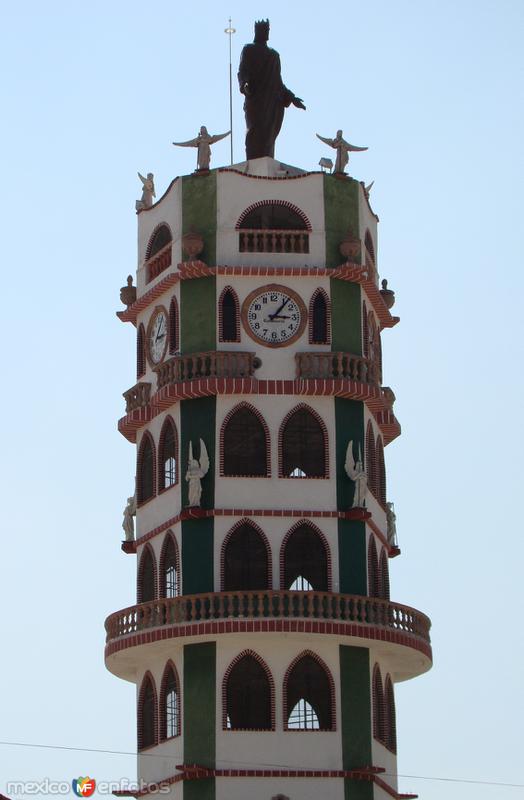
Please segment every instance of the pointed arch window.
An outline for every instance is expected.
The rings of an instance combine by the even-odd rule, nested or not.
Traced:
[[[283,424],[280,434],[281,470],[281,477],[327,478],[327,435],[319,417],[306,407],[299,407],[289,415]]]
[[[145,374],[146,368],[145,341],[145,330],[143,324],[140,324],[138,328],[137,335],[137,379],[139,379]]]
[[[308,524],[302,524],[291,531],[284,543],[283,556],[283,589],[308,591],[311,589],[315,591],[329,591],[328,570],[328,556],[324,542],[318,532]]]
[[[384,697],[385,705],[385,716],[386,720],[384,742],[385,746],[393,753],[397,753],[396,728],[396,715],[393,684],[389,674],[386,676]]]
[[[375,438],[371,421],[368,421],[366,431],[365,447],[366,449],[365,463],[367,475],[367,486],[376,497],[377,489],[377,471],[376,467]]]
[[[254,409],[246,405],[242,405],[234,410],[226,419],[222,429],[222,475],[227,476],[268,476],[269,472],[268,467],[269,435],[265,426]]]
[[[138,603],[143,603],[155,600],[156,596],[156,564],[152,549],[147,545],[144,549],[141,558],[138,572],[137,593],[137,597]]]
[[[223,591],[250,590],[269,589],[269,554],[266,543],[261,533],[252,525],[246,522],[236,527],[229,536],[225,544],[223,556],[224,571],[223,584]]]
[[[376,270],[376,263],[375,250],[373,240],[369,230],[366,230],[364,242],[365,248],[365,263],[368,268],[370,272],[370,277],[374,277]]]
[[[172,241],[172,235],[169,226],[165,223],[161,223],[153,233],[147,247],[146,252],[147,271],[146,282],[150,282],[171,265],[172,253],[171,243]]]
[[[368,597],[381,597],[377,549],[373,534],[372,536],[371,534],[368,546]]]
[[[384,742],[386,716],[385,715],[385,710],[383,686],[381,672],[377,663],[373,669],[372,688],[373,714],[373,734],[374,738],[381,742]]]
[[[165,538],[160,561],[160,596],[164,598],[172,598],[180,595],[180,573],[178,549],[173,534],[169,531]]]
[[[137,468],[137,500],[138,504],[144,503],[150,499],[155,495],[155,448],[150,434],[146,432],[142,438],[139,449]]]
[[[328,344],[330,338],[329,331],[330,327],[329,312],[329,302],[326,293],[321,289],[317,289],[313,295],[311,300],[309,314],[310,327],[309,332],[309,340],[311,344]]]
[[[150,675],[146,675],[142,683],[138,704],[138,751],[158,744],[157,721],[157,713],[156,692],[153,680]]]
[[[172,662],[168,662],[164,672],[161,691],[160,702],[160,741],[181,735],[180,734],[180,695],[178,674]]]
[[[333,684],[325,667],[313,655],[307,654],[295,662],[285,680],[284,693],[286,714],[284,726],[286,730],[334,730],[334,707]]]
[[[229,286],[224,288],[220,296],[219,305],[219,341],[224,342],[240,342],[240,320],[239,303],[237,295],[233,288]]]
[[[158,466],[159,478],[159,491],[169,488],[178,482],[178,438],[176,428],[172,419],[169,415],[165,421],[161,432],[159,444],[159,462]]]
[[[379,564],[379,576],[380,590],[379,595],[382,599],[389,600],[390,598],[389,572],[388,565],[388,558],[385,549],[382,547]]]
[[[256,657],[251,654],[245,654],[231,669],[226,678],[225,695],[226,701],[224,727],[230,730],[271,730],[275,727],[272,723],[272,691],[268,672]]]
[[[169,353],[172,355],[176,353],[179,349],[179,320],[178,303],[176,297],[173,297],[170,302],[169,315]]]
[[[387,494],[386,477],[383,442],[380,434],[377,438],[375,451],[376,455],[377,485],[376,497],[384,508],[386,505]]]
[[[368,315],[367,306],[365,301],[363,301],[362,308],[362,353],[365,358],[369,358],[369,334]]]

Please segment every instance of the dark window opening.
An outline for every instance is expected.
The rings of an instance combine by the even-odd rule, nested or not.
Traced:
[[[142,687],[141,696],[141,705],[139,713],[140,725],[139,724],[138,749],[140,750],[157,744],[156,723],[155,692],[150,679],[147,679],[145,683]]]
[[[242,406],[231,417],[225,427],[223,437],[223,475],[228,476],[267,476],[267,450],[266,433],[262,423],[254,412],[248,408]]]
[[[376,545],[373,537],[371,537],[369,542],[368,551],[368,596],[373,597],[380,597],[380,585],[378,565],[378,559]]]
[[[286,701],[288,712],[287,727],[289,728],[292,721],[294,729],[306,730],[315,728],[309,727],[317,718],[318,730],[331,730],[333,724],[331,687],[329,679],[323,667],[311,656],[306,655],[296,663],[288,676],[286,690]]]
[[[269,680],[265,670],[253,656],[246,655],[233,667],[227,681],[226,696],[226,717],[229,722],[228,727],[233,730],[271,730],[271,692]]]
[[[167,535],[166,542],[163,552],[162,565],[162,596],[166,598],[176,597],[180,594],[178,564],[178,556],[175,542],[172,535]]]
[[[153,556],[149,547],[146,547],[141,559],[138,582],[138,603],[152,602],[155,598],[155,565]]]
[[[317,591],[328,591],[328,563],[326,550],[323,541],[316,531],[307,525],[302,525],[291,533],[284,548],[284,588],[291,589],[296,585],[299,589],[301,584],[305,587],[301,590],[309,590],[308,586]]]
[[[149,436],[145,434],[140,447],[137,472],[137,497],[138,503],[143,503],[155,495],[154,482],[154,453],[153,444]]]
[[[268,589],[268,576],[269,570],[267,549],[262,536],[254,527],[246,523],[242,525],[233,532],[226,544],[224,556],[224,591],[247,590]]]
[[[269,203],[258,207],[249,212],[240,224],[238,228],[243,229],[288,230],[308,230],[308,226],[300,214],[287,206],[277,203]]]
[[[172,420],[168,418],[165,424],[161,435],[159,452],[160,489],[168,488],[177,482],[177,437],[175,428]]]
[[[282,436],[282,476],[287,477],[298,477],[297,469],[303,472],[305,477],[326,477],[325,441],[322,427],[318,419],[307,409],[299,409],[292,414],[285,424]]]
[[[313,302],[312,309],[312,328],[311,343],[316,344],[324,344],[328,343],[328,314],[326,298],[322,292],[318,292]]]
[[[180,717],[178,683],[176,675],[172,667],[169,667],[168,672],[163,685],[163,699],[162,697],[163,711],[162,730],[161,734],[163,739],[171,738],[175,736],[179,735],[179,723]]]
[[[172,354],[176,353],[179,348],[178,345],[178,307],[176,298],[173,298],[170,303],[169,320],[169,353]]]
[[[221,321],[220,340],[226,342],[235,342],[239,340],[238,330],[239,326],[238,311],[238,302],[232,290],[227,289],[223,294],[221,300]]]
[[[145,335],[144,326],[140,324],[137,334],[137,379],[139,379],[145,374],[146,368],[145,343]]]
[[[171,231],[167,225],[161,225],[154,234],[148,246],[147,259],[151,258],[155,255],[172,241]]]

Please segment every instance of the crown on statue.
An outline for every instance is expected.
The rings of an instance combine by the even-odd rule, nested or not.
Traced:
[[[264,34],[268,39],[269,34],[269,30],[270,26],[269,19],[264,20],[256,20],[254,26],[255,30],[255,34],[259,33]]]

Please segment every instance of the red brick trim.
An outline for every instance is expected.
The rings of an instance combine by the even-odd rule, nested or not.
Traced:
[[[226,414],[220,428],[219,445],[219,473],[220,477],[251,477],[262,478],[271,477],[271,446],[270,433],[265,419],[259,409],[247,402],[243,401],[235,406]],[[262,425],[264,430],[266,446],[266,464],[267,466],[266,475],[250,476],[243,475],[239,476],[224,475],[224,440],[225,430],[232,418],[241,408],[246,408],[254,414]]]
[[[164,563],[169,540],[172,540],[175,550],[175,567],[177,574],[179,591],[181,594],[181,579],[180,560],[178,543],[174,534],[171,530],[168,530],[163,541],[159,562],[158,597],[161,598],[166,597],[164,582],[164,576],[165,570]]]
[[[246,517],[244,517],[236,522],[228,532],[222,543],[220,557],[220,591],[224,591],[225,571],[225,554],[228,542],[237,530],[246,524],[251,526],[261,537],[266,548],[268,571],[268,584],[267,588],[271,589],[273,585],[272,566],[272,556],[270,543],[265,533],[259,525]]]
[[[294,480],[323,480],[329,478],[329,436],[327,428],[324,421],[317,411],[306,403],[300,403],[288,412],[281,423],[278,434],[278,466],[279,478]],[[323,434],[324,450],[324,476],[307,476],[304,478],[294,478],[283,474],[283,438],[285,427],[295,413],[300,410],[306,410],[315,418],[320,425]]]
[[[149,238],[148,243],[146,248],[144,261],[148,261],[151,257],[151,252],[153,241],[158,231],[163,227],[167,228],[169,232],[171,238],[171,242],[173,241],[173,237],[172,230],[170,226],[167,222],[163,221],[156,225],[151,234]]]
[[[131,322],[136,325],[138,314],[151,304],[166,291],[178,282],[181,278],[178,274],[170,273],[163,278],[133,303],[129,308],[124,311],[115,313],[119,319],[124,322]]]
[[[149,431],[145,431],[141,438],[138,450],[137,461],[136,479],[137,487],[137,504],[139,507],[152,499],[156,496],[157,483],[156,466],[157,461],[155,444],[152,436]],[[150,444],[152,449],[152,480],[153,492],[151,497],[143,498],[143,482],[142,469],[143,451],[147,440]]]
[[[283,683],[283,727],[284,731],[290,731],[296,733],[320,733],[326,730],[332,731],[336,731],[336,713],[335,684],[331,672],[324,661],[313,651],[306,649],[297,655],[289,665],[284,676]],[[288,681],[292,671],[297,664],[306,656],[313,658],[325,673],[328,679],[330,690],[331,726],[329,729],[320,729],[317,731],[294,729],[288,729],[288,718],[289,714],[292,709],[288,709],[287,692]]]
[[[180,736],[181,732],[181,718],[182,708],[180,688],[180,681],[177,669],[173,661],[169,659],[165,666],[162,678],[160,692],[159,717],[159,742],[166,741],[174,738]],[[172,670],[175,678],[177,698],[178,702],[178,710],[177,729],[175,734],[171,737],[163,736],[167,725],[166,702],[166,692],[168,675],[170,670]]]
[[[307,171],[297,175],[271,176],[255,175],[230,167],[223,167],[218,168],[217,172],[225,172],[237,174],[244,178],[254,180],[276,181],[299,180],[314,175],[322,175],[322,171]]]
[[[255,202],[243,211],[238,220],[235,227],[237,231],[241,229],[243,222],[250,213],[258,208],[265,206],[277,205],[285,207],[289,209],[299,216],[305,225],[308,232],[312,232],[312,227],[310,221],[302,210],[295,205],[287,201],[281,200],[263,200]]]
[[[138,751],[142,751],[147,750],[157,745],[159,740],[158,731],[158,700],[156,686],[154,679],[149,669],[143,677],[139,694],[137,708],[137,747]],[[148,681],[151,685],[153,690],[154,730],[154,743],[145,747],[142,745],[143,739],[143,704],[145,691]]]
[[[219,342],[234,342],[238,343],[241,339],[240,334],[240,306],[238,296],[235,290],[232,286],[229,285],[224,287],[220,295],[218,303],[218,322]],[[227,292],[231,294],[234,300],[235,306],[235,328],[236,330],[234,339],[225,339],[223,335],[223,303],[224,297]]]
[[[245,649],[238,654],[229,665],[224,675],[222,683],[222,731],[231,731],[227,727],[227,685],[231,674],[236,665],[245,657],[249,656],[255,659],[265,671],[268,680],[270,691],[270,731],[275,731],[275,688],[273,676],[268,666],[261,656],[251,649]],[[256,729],[246,729],[249,730],[258,730]]]
[[[319,287],[314,292],[311,297],[309,304],[308,327],[308,338],[309,344],[330,344],[332,331],[331,320],[331,304],[329,296],[323,288]],[[326,306],[326,342],[313,342],[313,315],[314,304],[317,296],[323,296]]]
[[[374,266],[376,269],[376,261],[375,248],[373,239],[372,235],[368,229],[366,229],[364,239],[364,245],[370,256]]]
[[[143,571],[145,559],[148,555],[152,558],[154,585],[154,599],[159,598],[158,585],[158,574],[157,563],[154,551],[150,544],[146,543],[140,555],[139,559],[137,575],[137,603],[143,602]]]
[[[285,591],[288,587],[284,586],[285,564],[285,549],[288,542],[291,537],[296,530],[304,525],[310,528],[321,540],[326,553],[327,569],[327,578],[328,584],[327,591],[332,592],[332,563],[331,552],[328,540],[322,531],[318,526],[306,519],[301,519],[292,526],[285,535],[281,545],[279,558],[280,562],[280,588]]]
[[[366,521],[370,528],[382,544],[387,553],[389,558],[393,558],[399,555],[401,551],[398,547],[395,547],[388,543],[387,539],[380,529],[373,520],[372,518],[367,518]]]
[[[179,444],[177,427],[171,415],[167,415],[161,429],[158,446],[158,465],[157,469],[158,479],[158,486],[157,490],[159,494],[166,491],[179,483],[180,464],[179,453]],[[175,451],[175,467],[176,471],[174,483],[169,486],[164,486],[164,454],[165,438],[169,427],[171,427],[174,433]]]

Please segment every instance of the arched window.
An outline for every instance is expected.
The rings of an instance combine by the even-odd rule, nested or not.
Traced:
[[[157,254],[172,241],[172,237],[170,229],[168,225],[162,222],[156,229],[150,239],[146,252],[146,261],[152,258]]]
[[[295,661],[284,681],[284,704],[285,710],[284,729],[289,730],[334,730],[334,692],[332,679],[327,670],[313,654],[307,653]]]
[[[180,735],[180,695],[178,674],[175,667],[170,660],[165,668],[161,686],[160,699],[160,740],[162,741]]]
[[[369,230],[366,230],[364,243],[365,247],[365,263],[368,268],[370,272],[370,277],[374,277],[376,269],[376,263],[375,250],[373,240]]]
[[[171,265],[172,250],[171,246],[172,238],[171,230],[167,224],[161,223],[153,233],[147,247],[146,252],[147,270],[146,283],[157,277],[160,273]]]
[[[138,328],[137,335],[137,379],[139,379],[145,374],[146,368],[145,341],[145,332],[143,324],[140,324]]]
[[[243,522],[234,528],[225,542],[223,550],[223,591],[250,590],[269,589],[269,552],[262,533],[248,522]]]
[[[385,722],[385,711],[384,696],[381,672],[377,663],[373,669],[372,689],[373,713],[373,734],[374,738],[381,742],[384,742]]]
[[[281,470],[281,477],[294,477],[323,478],[328,477],[327,462],[327,442],[325,429],[319,417],[311,410],[304,406],[300,406],[288,416],[281,427],[280,436]]]
[[[329,302],[326,293],[321,289],[317,289],[311,298],[309,314],[309,320],[310,324],[309,333],[309,340],[311,344],[328,344],[330,339],[329,332]]]
[[[227,415],[222,430],[222,443],[221,452],[223,469],[221,473],[225,476],[268,476],[269,472],[268,468],[269,464],[268,452],[269,446],[269,435],[261,419],[252,407],[243,403]]]
[[[375,439],[372,425],[370,421],[368,421],[366,430],[365,449],[366,447],[365,464],[367,475],[367,484],[370,491],[376,496],[377,490],[377,473],[376,466],[375,443]]]
[[[363,301],[362,308],[362,351],[364,358],[369,358],[369,336],[368,315],[366,303],[367,302]]]
[[[236,226],[239,231],[239,252],[252,252],[309,253],[309,233],[311,226],[306,216],[296,207],[280,201],[262,201],[247,209],[241,216]]]
[[[385,548],[382,548],[380,558],[379,567],[380,589],[379,595],[382,599],[389,600],[390,598],[389,574],[388,567],[388,559]]]
[[[153,679],[148,672],[143,679],[139,695],[137,719],[138,723],[138,751],[158,744],[156,691]]]
[[[156,565],[153,552],[149,545],[146,545],[142,554],[138,571],[137,592],[137,599],[138,603],[143,603],[155,600],[156,596]]]
[[[168,416],[163,425],[160,436],[158,454],[159,491],[169,488],[178,482],[178,440],[176,428],[172,418]]]
[[[137,500],[138,504],[144,503],[150,499],[155,495],[155,451],[153,441],[149,433],[147,431],[143,436],[139,447],[137,469]]]
[[[384,508],[386,505],[387,494],[386,479],[386,475],[382,437],[378,435],[376,443],[376,448],[377,480],[377,488],[376,497]]]
[[[385,715],[386,721],[384,743],[387,748],[395,754],[397,750],[396,733],[396,715],[393,684],[389,673],[386,677],[385,686]]]
[[[166,535],[163,546],[160,562],[160,596],[164,598],[172,598],[180,595],[180,575],[178,549],[173,534],[169,531]]]
[[[329,591],[328,568],[328,555],[324,541],[320,534],[314,527],[307,523],[303,523],[291,530],[283,543],[283,560],[282,589],[307,591],[311,590],[320,591]]]
[[[254,653],[248,652],[236,661],[225,676],[225,701],[224,728],[232,730],[270,730],[274,729],[272,706],[272,689],[269,672]]]
[[[173,297],[170,302],[169,315],[169,353],[172,355],[176,353],[179,349],[179,322],[178,303],[176,297]]]
[[[220,296],[219,303],[219,341],[224,342],[240,342],[240,319],[238,298],[233,288],[229,287],[224,288]]]
[[[379,597],[380,595],[379,575],[378,564],[378,556],[375,541],[373,535],[371,535],[369,540],[368,549],[368,597]]]

